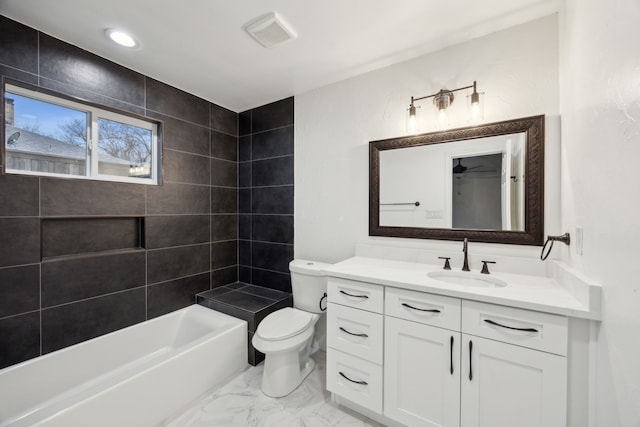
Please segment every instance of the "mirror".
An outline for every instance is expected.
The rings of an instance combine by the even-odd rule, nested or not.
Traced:
[[[473,241],[533,245],[541,245],[543,237],[544,127],[544,115],[426,134],[370,142],[370,196],[369,223],[370,235],[379,236],[458,240],[467,237]]]

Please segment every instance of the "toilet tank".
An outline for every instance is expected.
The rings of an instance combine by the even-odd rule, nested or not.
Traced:
[[[291,279],[294,307],[312,313],[322,313],[320,306],[321,301],[326,292],[327,287],[326,280],[326,276],[324,270],[329,264],[306,260],[296,259],[290,262],[289,267],[291,274]],[[326,309],[326,301],[322,301],[322,307]]]

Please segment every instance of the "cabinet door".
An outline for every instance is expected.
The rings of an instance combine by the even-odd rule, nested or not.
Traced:
[[[384,415],[409,426],[428,426],[459,427],[460,382],[460,333],[444,329],[386,316],[385,320]]]
[[[566,427],[566,393],[567,371],[566,358],[548,353],[463,334],[462,339],[461,423],[461,427]]]

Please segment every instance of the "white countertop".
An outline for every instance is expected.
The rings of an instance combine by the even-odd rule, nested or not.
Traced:
[[[506,287],[483,287],[463,286],[447,283],[428,277],[427,274],[432,271],[442,271],[442,266],[420,263],[356,256],[327,267],[325,271],[329,277],[348,279],[394,287],[498,304],[585,319],[600,320],[600,290],[598,286],[573,276],[569,280],[565,276],[573,274],[570,269],[565,269],[553,278],[540,276],[499,272],[492,272],[490,276],[508,283]],[[558,264],[558,269],[563,269],[562,265]]]

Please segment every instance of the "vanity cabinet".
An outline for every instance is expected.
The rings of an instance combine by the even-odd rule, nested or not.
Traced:
[[[410,426],[459,426],[460,410],[460,333],[391,317],[385,319],[384,416]]]
[[[384,288],[378,285],[348,280],[329,278],[327,289],[328,302],[327,315],[327,389],[374,413],[382,413],[383,407],[383,318]]]
[[[567,379],[566,358],[560,356],[464,334],[462,338],[463,357],[460,410],[461,418],[461,426],[524,427],[566,427],[566,383]]]
[[[386,288],[385,303],[385,313],[384,416],[410,426],[459,426],[460,380],[460,325],[461,303],[460,299],[394,288]]]
[[[499,427],[517,425],[521,427],[562,427],[566,426],[567,384],[567,362],[568,318],[561,316],[465,300],[462,304],[462,333],[461,427],[483,425]]]
[[[566,425],[568,319],[562,316],[343,279],[328,278],[327,353],[327,388],[344,403],[353,402],[356,410],[364,409],[371,412],[364,414],[390,425],[460,427],[490,426],[495,427],[560,427]]]

